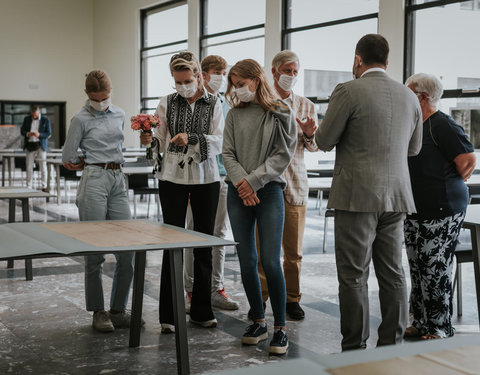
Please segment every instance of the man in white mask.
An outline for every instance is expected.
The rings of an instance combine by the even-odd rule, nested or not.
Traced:
[[[206,90],[210,93],[217,96],[221,102],[224,118],[230,109],[230,107],[221,93],[226,89],[226,77],[227,61],[220,56],[214,55],[209,55],[203,59],[201,63],[202,73]],[[229,310],[237,310],[240,305],[235,301],[226,293],[224,285],[224,272],[225,250],[224,246],[212,247],[212,289],[211,302],[213,307]],[[228,216],[226,206],[226,200],[228,188],[225,182],[226,172],[223,163],[222,155],[218,154],[217,160],[220,176],[220,190],[215,222],[214,236],[225,238],[227,231]],[[185,253],[184,272],[184,281],[186,293],[186,310],[189,311],[193,285],[193,256],[192,249],[186,249]],[[193,220],[190,207],[187,212],[187,222],[188,228],[193,228]]]
[[[304,159],[304,149],[313,152],[318,150],[314,137],[314,133],[317,127],[317,115],[313,103],[305,97],[293,93],[293,89],[297,80],[299,65],[299,58],[293,51],[285,50],[278,53],[272,61],[272,72],[274,80],[274,86],[279,96],[296,114],[298,133],[297,147],[292,161],[284,174],[287,184],[284,194],[285,219],[282,243],[284,254],[283,268],[285,277],[287,295],[286,312],[290,319],[297,320],[303,319],[305,314],[299,303],[301,298],[300,283],[300,276],[302,260],[302,247],[305,224],[306,210],[308,199],[308,187],[307,174]],[[262,289],[262,294],[264,302],[268,299],[268,290],[264,273],[260,260],[258,266]]]

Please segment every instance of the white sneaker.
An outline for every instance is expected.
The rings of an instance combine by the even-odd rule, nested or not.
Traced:
[[[213,307],[216,307],[221,309],[230,310],[238,310],[239,308],[239,304],[228,296],[225,291],[225,287],[214,292],[212,292],[211,299],[211,303]]]
[[[175,333],[175,326],[170,324],[165,323],[161,323],[161,333],[166,334],[170,334]]]
[[[103,310],[103,311],[94,312],[93,316],[92,327],[96,330],[100,332],[113,332],[115,329],[112,323],[108,312]]]
[[[216,318],[212,319],[213,320],[201,321],[197,321],[190,318],[190,323],[194,324],[199,325],[205,328],[213,328],[217,326],[217,322]]]
[[[112,323],[115,328],[128,328],[130,327],[131,317],[131,312],[127,310],[122,311],[124,312],[115,313],[109,312],[110,319]],[[143,318],[141,320],[141,326],[145,325],[145,322]]]

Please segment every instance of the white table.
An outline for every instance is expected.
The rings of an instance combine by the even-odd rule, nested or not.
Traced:
[[[135,261],[132,302],[132,313],[129,342],[129,347],[138,347],[140,343],[141,317],[142,313],[146,251],[163,250],[171,252],[170,261],[178,373],[189,374],[189,361],[184,299],[182,255],[184,247],[201,248],[226,245],[235,245],[234,242],[173,226],[145,220],[119,220],[117,221],[101,221],[62,223],[23,223],[5,224],[0,226],[0,260],[4,260],[60,257],[115,253],[130,251],[135,251]]]

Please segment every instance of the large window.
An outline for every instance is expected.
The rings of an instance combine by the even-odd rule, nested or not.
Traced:
[[[247,58],[253,58],[262,65],[264,64],[264,48],[265,40],[264,36],[265,10],[266,5],[264,0],[201,0],[201,31],[200,42],[201,58],[213,54],[219,55],[225,58],[229,65],[234,65],[237,61]]]
[[[352,69],[355,46],[360,37],[368,33],[376,33],[378,28],[378,0],[318,0],[314,1],[304,0],[284,0],[284,10],[283,49],[290,49],[298,54],[300,61],[299,79],[296,86],[296,93],[312,98],[317,102],[327,102],[330,95],[336,85],[352,79]],[[318,107],[320,114],[324,113],[326,105]],[[266,62],[267,66],[271,62]]]
[[[142,111],[153,111],[157,106],[159,97],[166,95],[172,92],[173,83],[169,69],[169,63],[170,59],[173,54],[187,49],[188,27],[188,10],[186,1],[173,1],[156,7],[142,10],[141,15],[142,36],[141,45],[141,91]]]
[[[415,73],[423,72],[436,75],[442,82],[445,88],[444,95],[440,105],[440,110],[451,115],[462,125],[474,144],[475,148],[480,148],[480,63],[480,50],[478,46],[480,42],[480,1],[422,1],[408,0],[406,10],[406,34],[404,79]]]

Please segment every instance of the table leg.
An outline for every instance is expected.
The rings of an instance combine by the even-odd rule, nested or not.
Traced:
[[[480,236],[480,225],[476,225],[470,230],[471,234],[472,248],[472,252],[474,268],[475,281],[477,302],[477,310],[479,321],[480,326],[480,247],[479,249],[480,243],[479,244]]]
[[[15,209],[16,199],[14,198],[10,198],[9,201],[9,213],[8,222],[11,223],[15,222]],[[12,260],[8,260],[7,263],[7,269],[14,268],[14,261]]]
[[[5,186],[5,178],[6,164],[7,158],[6,158],[2,156],[2,186]]]
[[[182,251],[179,249],[170,251],[170,260],[171,280],[172,288],[173,308],[175,328],[177,363],[177,370],[178,374],[190,374],[187,332],[185,316],[183,277]]]
[[[9,157],[8,160],[8,170],[9,186],[13,185],[12,184],[12,163],[14,163],[14,157]],[[13,172],[15,170],[14,166],[13,168]]]
[[[51,185],[52,166],[52,164],[47,162],[47,187],[46,187],[49,193],[50,193]],[[47,202],[49,201],[49,198],[46,198]]]
[[[22,203],[23,221],[24,222],[28,222],[30,221],[29,212],[29,199],[27,198],[23,198],[21,199]],[[33,278],[32,259],[25,259],[25,266],[26,280],[29,281],[33,280]]]
[[[56,164],[56,182],[57,200],[57,204],[60,205],[61,203],[61,196],[60,177],[60,165],[58,164]]]
[[[146,251],[137,251],[135,254],[134,277],[133,283],[132,306],[132,310],[130,327],[129,342],[129,347],[138,347],[140,343],[140,338],[141,322],[143,303],[144,281],[146,258]]]

